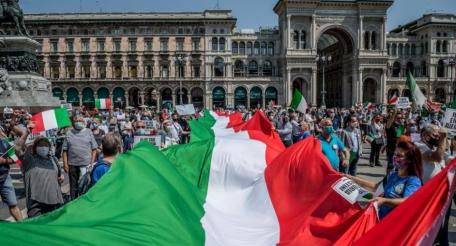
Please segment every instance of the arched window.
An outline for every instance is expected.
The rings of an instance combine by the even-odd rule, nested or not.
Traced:
[[[441,78],[444,77],[445,77],[445,69],[444,62],[443,60],[439,60],[437,67],[437,77]]]
[[[218,51],[218,40],[215,36],[213,39],[212,37],[212,51]]]
[[[376,50],[377,48],[377,35],[375,31],[374,30],[371,34],[371,48],[372,50]]]
[[[253,44],[252,42],[248,42],[247,45],[247,55],[250,56],[253,54]]]
[[[265,91],[265,97],[266,105],[264,106],[272,104],[274,105],[277,104],[278,92],[276,88],[272,87],[268,87]]]
[[[293,46],[295,49],[299,49],[299,31],[294,31],[293,34]]]
[[[397,56],[397,44],[394,43],[392,46],[392,54],[393,56]]]
[[[269,56],[273,56],[274,54],[274,44],[273,42],[269,42],[268,47],[268,54]]]
[[[407,43],[405,46],[405,56],[409,56],[410,54],[410,45]]]
[[[409,71],[412,75],[414,75],[415,77],[414,70],[414,64],[412,62],[408,62],[406,66],[406,73],[407,75]]]
[[[427,66],[426,61],[422,61],[421,66],[421,76],[426,77],[427,75]]]
[[[370,48],[370,32],[366,31],[364,34],[364,49],[369,50]]]
[[[238,43],[236,42],[232,42],[232,53],[233,55],[237,55],[239,52],[238,47]]]
[[[234,92],[234,103],[236,108],[240,107],[238,106],[242,106],[246,107],[247,105],[247,90],[243,87],[237,87]]]
[[[218,87],[220,86],[216,87],[215,87],[212,92],[212,96],[213,106],[216,107],[221,107],[221,108],[225,107],[225,89],[222,87]]]
[[[263,64],[263,75],[266,76],[272,76],[272,63],[269,61],[265,61]]]
[[[416,56],[416,44],[412,44],[411,47],[411,54],[412,56]]]
[[[226,43],[225,37],[224,39],[223,37],[219,39],[219,51],[225,51],[225,47]]]
[[[436,53],[440,53],[441,51],[441,42],[439,39],[436,43]]]
[[[266,42],[262,42],[261,45],[261,54],[262,56],[266,56],[267,54],[267,44]]]
[[[254,60],[253,60],[249,62],[248,69],[249,75],[258,76],[258,63]]]
[[[263,97],[262,93],[262,89],[260,87],[254,86],[250,91],[250,108],[261,108],[262,106]]]
[[[303,31],[301,31],[300,44],[300,48],[302,49],[306,49],[306,33],[303,29]]]
[[[260,54],[260,44],[259,42],[255,42],[254,45],[254,55],[257,56]]]
[[[442,42],[442,51],[443,53],[447,53],[448,51],[448,40],[447,42],[446,40]]]
[[[395,62],[393,65],[392,76],[395,77],[399,77],[401,72],[401,64],[399,62]]]
[[[79,106],[80,101],[79,98],[79,93],[77,89],[75,88],[69,88],[66,93],[67,97],[67,102],[72,104],[74,106]]]
[[[234,76],[236,77],[240,77],[245,75],[244,70],[244,63],[240,60],[236,60],[234,66]]]
[[[60,99],[58,100],[64,100],[63,92],[62,89],[58,88],[53,88],[52,91],[53,97],[58,98]]]
[[[240,42],[239,47],[239,53],[240,55],[244,55],[246,54],[245,51],[245,46],[246,48],[245,42]]]
[[[204,93],[202,88],[196,87],[191,90],[191,100],[192,104],[196,107],[202,108],[204,103]]]
[[[224,75],[224,62],[222,58],[218,57],[214,60],[214,76],[217,77],[223,77]]]

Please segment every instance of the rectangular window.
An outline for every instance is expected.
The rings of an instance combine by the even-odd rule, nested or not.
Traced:
[[[59,77],[60,69],[59,65],[54,65],[52,68],[52,78],[54,79],[58,79]]]
[[[145,50],[148,51],[152,51],[153,45],[152,41],[153,40],[149,39],[145,41]]]
[[[200,67],[199,65],[195,65],[193,68],[194,77],[196,78],[200,78]]]
[[[177,39],[176,47],[177,51],[183,51],[184,49],[184,39]]]
[[[121,41],[119,40],[115,40],[114,43],[114,51],[116,52],[120,52],[121,50]]]
[[[193,39],[192,42],[192,50],[195,51],[199,51],[200,49],[200,40],[198,39]]]
[[[168,39],[166,38],[162,39],[160,39],[160,50],[163,51],[168,51]]]
[[[85,52],[89,52],[89,40],[83,40],[82,43],[82,51]]]
[[[84,78],[90,78],[90,67],[89,65],[85,65],[84,67],[83,65],[83,72]]]
[[[129,44],[130,51],[134,52],[136,51],[136,47],[137,43],[136,39],[132,39],[134,40],[130,40]]]
[[[67,40],[67,52],[74,52],[73,40]]]
[[[75,67],[73,66],[69,66],[68,69],[68,78],[73,79],[75,76]]]
[[[147,65],[146,70],[146,78],[152,78],[152,76],[153,72],[152,67],[151,65]]]
[[[56,53],[58,52],[58,42],[56,41],[52,41],[51,44],[51,52]]]
[[[164,78],[168,78],[169,76],[168,66],[167,65],[163,65],[162,68],[162,73],[161,75],[163,75],[160,77]]]
[[[101,79],[105,79],[106,77],[106,67],[104,66],[98,66],[99,68],[98,67],[99,73],[99,78]]]
[[[105,50],[105,41],[103,40],[98,40],[97,45],[98,52],[104,52]]]

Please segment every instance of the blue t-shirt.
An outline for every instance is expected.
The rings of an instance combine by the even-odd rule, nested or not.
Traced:
[[[403,178],[399,176],[397,172],[393,172],[388,176],[386,184],[384,186],[384,197],[393,199],[400,198],[405,198],[410,196],[418,190],[422,185],[421,180],[416,176],[411,176]],[[387,214],[391,212],[394,208],[387,205],[381,205],[379,209],[379,216],[382,220]]]
[[[342,142],[335,134],[331,134],[331,138],[330,138],[329,142],[321,135],[317,136],[321,143],[323,153],[327,158],[334,170],[338,171],[339,169],[339,165],[340,161],[339,156],[339,151],[343,151],[345,148],[344,144]]]
[[[101,178],[104,175],[109,171],[110,167],[110,165],[103,160],[100,160],[95,166],[91,174],[91,184],[92,186],[96,184]]]

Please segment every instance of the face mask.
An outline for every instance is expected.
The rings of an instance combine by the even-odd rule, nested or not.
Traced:
[[[399,169],[403,169],[407,167],[407,165],[406,161],[402,158],[395,156],[393,158],[393,165],[395,168],[399,170]]]
[[[146,133],[145,129],[141,128],[139,129],[135,132],[139,135],[146,135]]]
[[[38,156],[39,155],[40,157],[44,157],[43,158],[48,156],[49,152],[49,147],[45,146],[40,146],[36,148],[36,152]]]
[[[74,127],[76,130],[82,130],[84,128],[84,124],[81,122],[75,122]]]
[[[331,126],[327,126],[324,128],[324,132],[329,135],[334,133],[334,128]]]

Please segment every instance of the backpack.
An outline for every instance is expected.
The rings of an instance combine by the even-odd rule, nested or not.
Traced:
[[[87,172],[79,179],[78,184],[78,192],[79,196],[84,195],[92,186],[92,174],[95,169],[99,166],[101,165],[105,165],[107,162],[103,160],[101,160],[89,166]]]

